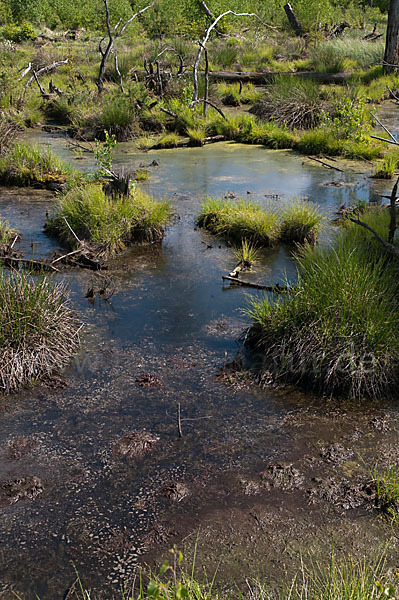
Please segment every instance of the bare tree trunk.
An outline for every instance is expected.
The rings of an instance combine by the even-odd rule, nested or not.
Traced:
[[[399,181],[399,176],[392,190],[390,201],[390,222],[388,239],[388,243],[393,244],[396,228],[396,200],[397,192]]]
[[[388,16],[388,21],[385,52],[384,59],[386,73],[387,72],[391,72],[395,70],[395,65],[399,65],[399,0],[390,0],[390,4]]]
[[[103,81],[105,72],[106,64],[116,39],[123,34],[128,25],[138,16],[154,5],[152,3],[131,16],[122,26],[122,20],[120,19],[113,29],[111,28],[110,21],[110,17],[108,4],[108,0],[103,0],[105,9],[106,19],[107,33],[100,42],[98,48],[102,58],[100,65],[97,83],[98,91],[101,93],[103,89],[104,85]],[[108,36],[108,42],[104,50],[103,45],[107,36]]]
[[[285,11],[290,24],[294,30],[297,36],[302,36],[303,34],[303,29],[297,17],[294,12],[290,3],[288,3],[284,5],[284,9]]]

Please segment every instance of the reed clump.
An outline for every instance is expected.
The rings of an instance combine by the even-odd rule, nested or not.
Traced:
[[[267,247],[272,246],[279,242],[290,244],[316,243],[319,234],[323,218],[318,208],[307,200],[295,200],[279,213],[276,209],[270,206],[262,206],[253,201],[218,199],[207,198],[202,204],[200,214],[197,220],[198,226],[206,229],[212,233],[250,244],[250,247],[258,245]]]
[[[74,188],[61,197],[56,214],[47,221],[46,228],[48,233],[58,238],[68,247],[76,248],[77,240],[73,235],[71,229],[81,241],[87,242],[95,249],[97,256],[108,257],[114,255],[135,243],[149,243],[162,240],[166,226],[171,218],[171,207],[167,201],[157,202],[137,188],[133,189],[129,196],[112,196],[106,195],[101,186],[95,183]]]
[[[49,148],[42,150],[40,147],[28,145],[16,142],[0,159],[0,183],[7,185],[26,186],[40,187],[44,188],[48,187],[59,186],[71,182],[82,180],[83,176],[75,172],[64,164]]]
[[[239,241],[246,239],[257,245],[264,246],[272,246],[278,241],[279,229],[279,221],[277,213],[270,208],[265,209],[256,203],[242,200],[234,201],[223,199],[215,199],[209,198],[202,203],[201,212],[197,221],[198,226],[206,229],[212,233],[226,237],[235,241]]]
[[[290,382],[330,395],[344,395],[351,398],[378,398],[390,393],[399,379],[399,344],[397,333],[399,324],[398,283],[394,268],[369,233],[352,223],[348,223],[347,228],[340,231],[334,248],[313,248],[306,246],[297,254],[298,280],[293,294],[282,294],[275,302],[267,297],[253,300],[246,310],[252,321],[250,341],[262,353],[264,370],[270,372],[279,380]],[[386,210],[362,214],[362,220],[373,226],[380,218],[386,223]],[[384,228],[384,238],[388,231]]]
[[[14,272],[8,273],[0,269],[0,388],[7,393],[13,392],[24,386],[42,378],[49,377],[67,364],[71,356],[79,346],[79,324],[67,301],[64,285],[55,283],[47,277],[41,276],[35,278],[27,272]]]

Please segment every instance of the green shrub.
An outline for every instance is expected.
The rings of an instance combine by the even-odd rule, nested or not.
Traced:
[[[56,284],[46,277],[34,278],[26,272],[12,271],[9,275],[0,269],[0,388],[7,392],[15,391],[24,385],[30,384],[39,378],[48,377],[67,364],[68,360],[79,344],[79,324],[65,300],[65,288],[60,284]]]
[[[72,189],[60,199],[58,209],[55,215],[47,221],[46,228],[48,233],[57,237],[68,247],[76,247],[76,241],[67,225],[67,221],[79,239],[87,242],[94,248],[98,256],[108,257],[117,253],[134,243],[159,241],[163,238],[165,228],[171,217],[171,209],[168,202],[156,202],[138,189],[134,189],[131,195],[127,197],[111,197],[106,195],[100,185],[92,184]]]
[[[17,43],[21,42],[25,40],[33,39],[38,35],[34,27],[28,23],[24,23],[19,26],[11,24],[10,25],[6,25],[0,28],[0,38],[9,40]]]

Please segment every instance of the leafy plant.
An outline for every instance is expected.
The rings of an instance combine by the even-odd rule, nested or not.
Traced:
[[[110,135],[107,130],[104,130],[105,141],[103,143],[96,139],[95,155],[97,170],[97,176],[102,177],[109,174],[110,171],[112,171],[113,159],[112,157],[113,151],[117,144],[116,139],[114,134]]]

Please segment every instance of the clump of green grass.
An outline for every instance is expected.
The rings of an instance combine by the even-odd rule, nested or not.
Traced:
[[[295,143],[294,148],[303,154],[333,156],[343,156],[354,159],[360,159],[373,160],[382,156],[383,150],[382,146],[373,142],[371,139],[367,138],[360,140],[344,139],[340,139],[326,128],[321,127],[304,132]]]
[[[391,179],[395,174],[395,172],[398,166],[398,156],[393,154],[388,154],[378,165],[376,171],[373,176],[374,178],[379,179]]]
[[[302,244],[306,243],[315,244],[317,241],[323,218],[318,207],[310,202],[303,200],[297,200],[286,207],[282,212],[280,230],[280,240],[285,243],[290,244]]]
[[[251,597],[260,600],[380,600],[384,598],[395,600],[397,588],[395,584],[391,583],[392,579],[391,573],[386,567],[385,561],[383,556],[378,557],[371,560],[355,558],[351,555],[338,557],[332,552],[329,564],[325,565],[318,561],[311,561],[307,566],[303,560],[299,571],[292,580],[286,583],[279,589],[270,590],[264,582],[255,581],[251,590]]]
[[[136,145],[139,150],[147,151],[154,146],[154,139],[152,136],[144,135],[139,137],[138,137],[136,141]]]
[[[376,505],[379,510],[391,518],[396,520],[399,515],[399,467],[395,465],[381,472],[376,467],[373,472],[373,481],[375,486],[376,500]]]
[[[179,135],[176,133],[170,133],[166,134],[160,138],[155,146],[156,148],[165,149],[175,148],[178,146],[179,142]]]
[[[271,85],[266,87],[265,91],[262,98],[251,110],[252,113],[265,120],[272,120],[276,123],[282,125],[286,125],[291,128],[309,128],[314,127],[320,122],[321,112],[323,105],[320,92],[320,86],[312,80],[295,78],[285,75],[279,75]]]
[[[354,235],[356,225],[352,224],[348,229],[340,231],[335,248],[304,248],[298,256],[298,281],[293,294],[284,294],[274,303],[267,297],[253,300],[246,312],[252,319],[252,340],[263,353],[265,369],[272,372],[278,378],[308,387],[327,394],[341,394],[354,398],[378,398],[388,393],[398,381],[398,362],[399,342],[397,336],[399,313],[397,302],[398,285],[394,270],[366,231]],[[367,213],[361,218],[367,222]]]
[[[198,127],[189,128],[187,129],[187,133],[190,139],[190,143],[189,141],[190,146],[199,146],[199,147],[204,145],[205,137],[205,133],[204,128],[197,126]]]
[[[250,269],[255,262],[259,259],[260,252],[256,245],[246,239],[243,239],[240,246],[236,246],[234,249],[234,253],[239,265],[246,269]]]
[[[4,157],[0,158],[0,182],[4,184],[21,186],[50,187],[76,181],[82,180],[82,176],[68,167],[48,148],[44,150],[36,146],[31,146],[19,143],[15,143],[6,153]]]
[[[356,67],[359,68],[366,68],[381,61],[384,54],[384,41],[379,41],[371,43],[361,39],[352,39],[347,37],[342,39],[336,39],[321,43],[316,46],[311,53],[311,59],[314,70],[322,72],[342,72],[351,70]]]
[[[254,244],[261,246],[272,246],[278,241],[279,225],[279,221],[276,212],[269,208],[264,208],[254,202],[245,201],[243,200],[233,201],[221,199],[220,200],[209,198],[202,203],[201,208],[201,212],[197,221],[198,226],[206,229],[215,234],[224,236],[231,239],[240,241],[245,239]]]
[[[150,173],[148,169],[146,168],[139,168],[135,173],[134,177],[135,181],[141,182],[149,180],[150,174]]]
[[[162,240],[167,223],[171,220],[171,209],[168,202],[157,202],[136,188],[129,197],[111,197],[106,195],[100,185],[91,184],[73,189],[60,198],[58,210],[55,215],[47,221],[46,228],[49,234],[54,235],[69,247],[76,247],[76,241],[67,225],[66,220],[79,239],[88,243],[96,250],[97,256],[108,257],[122,251],[128,246],[140,242],[153,242]]]
[[[0,256],[3,249],[8,252],[10,246],[18,234],[10,228],[8,223],[0,219]]]
[[[65,289],[61,284],[56,284],[46,277],[33,278],[28,272],[14,272],[7,274],[0,269],[0,388],[8,393],[44,377],[48,377],[66,365],[79,343],[79,325],[74,314],[66,302]]]

